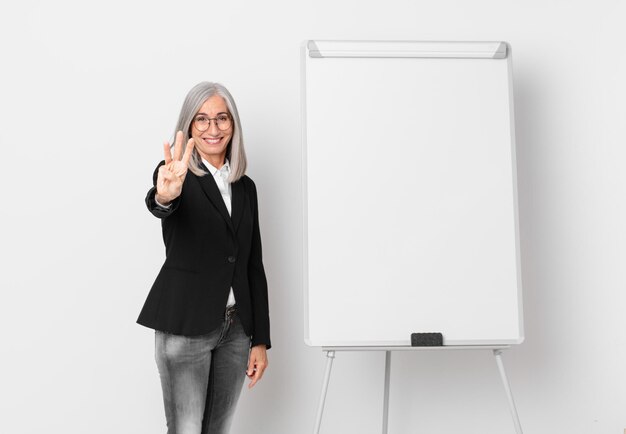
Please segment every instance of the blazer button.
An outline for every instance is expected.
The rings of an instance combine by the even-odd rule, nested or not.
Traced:
[[[229,263],[235,263],[236,261],[236,257],[234,256],[229,256],[227,259]]]

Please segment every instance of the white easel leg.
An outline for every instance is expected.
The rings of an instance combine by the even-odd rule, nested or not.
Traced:
[[[388,434],[388,425],[389,403],[389,395],[390,377],[391,355],[391,351],[385,351],[385,377],[384,388],[383,411],[383,425],[382,434]]]
[[[335,356],[335,351],[326,351],[327,360],[324,381],[321,393],[320,400],[317,413],[316,422],[314,430],[314,434],[319,434],[320,430],[322,417],[323,413],[328,386],[330,378],[333,360]]]
[[[516,434],[523,434],[521,426],[517,412],[508,380],[505,371],[501,356],[503,350],[497,349],[493,351],[500,373],[503,384],[506,392],[513,421],[515,428]]]

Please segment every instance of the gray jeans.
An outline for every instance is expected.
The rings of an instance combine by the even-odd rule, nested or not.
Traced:
[[[237,402],[244,382],[250,345],[250,339],[245,333],[237,315],[233,313],[226,313],[223,325],[207,335],[188,337],[155,331],[155,356],[161,380],[167,425],[167,434],[225,434],[229,431]]]

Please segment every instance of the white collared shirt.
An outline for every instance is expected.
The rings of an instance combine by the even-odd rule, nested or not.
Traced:
[[[216,168],[203,158],[202,161],[209,170],[215,181],[221,194],[228,212],[231,216],[232,203],[231,194],[231,186],[229,181],[227,180],[230,174],[230,166],[227,158],[220,169]],[[228,300],[226,306],[229,307],[235,305],[235,299],[233,290],[231,286]]]
[[[231,214],[231,188],[230,184],[227,180],[230,174],[230,166],[228,161],[226,158],[225,162],[220,169],[217,169],[204,159],[201,160],[210,172],[214,179],[218,187],[230,216]]]

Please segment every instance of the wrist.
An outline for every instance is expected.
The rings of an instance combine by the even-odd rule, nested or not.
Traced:
[[[155,199],[158,204],[164,206],[168,206],[171,202],[172,200],[161,195],[157,192],[156,194],[155,192]]]

